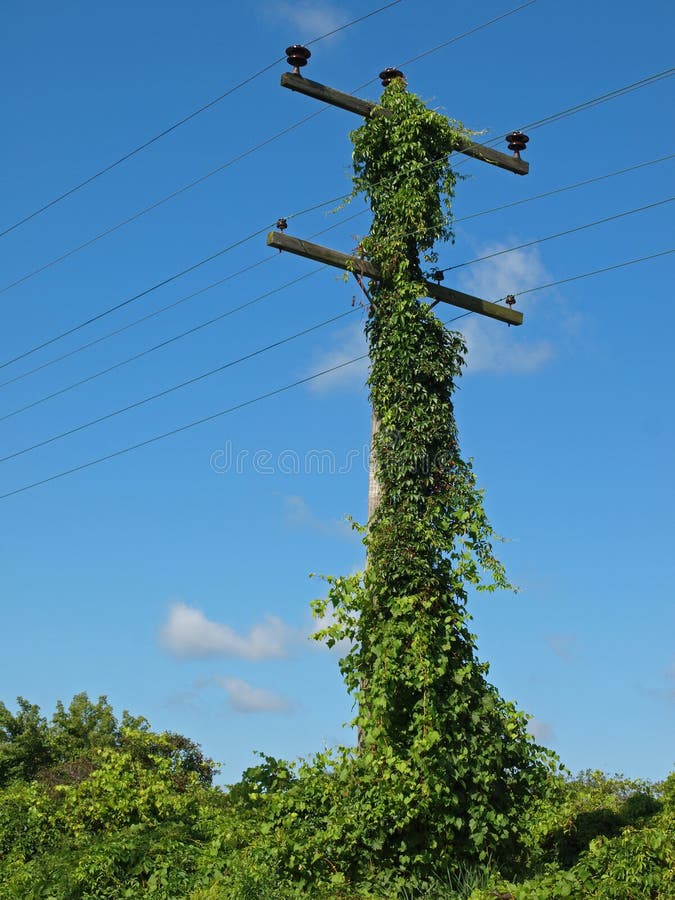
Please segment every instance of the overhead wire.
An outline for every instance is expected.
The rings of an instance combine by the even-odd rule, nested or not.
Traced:
[[[675,153],[664,156],[590,178],[514,201],[484,210],[454,218],[452,224],[463,222],[514,207],[563,193],[575,189],[593,184],[674,159]]]
[[[270,260],[275,257],[265,257],[252,264],[170,303],[114,330],[81,345],[26,372],[0,383],[0,388],[6,386],[58,362],[113,336],[129,329],[219,285]],[[619,175],[628,173],[644,167],[671,159],[675,154],[671,154],[657,159],[638,164],[619,170],[526,198],[498,207],[455,219],[454,222],[459,222],[511,206],[528,202]],[[488,259],[506,253],[514,251],[613,220],[669,202],[674,198],[627,211],[551,235],[528,242],[439,270],[444,272]],[[70,389],[70,387],[55,392],[12,411],[0,417],[0,422],[27,410]],[[315,237],[343,224],[345,219],[311,236]],[[73,384],[75,388],[97,376],[91,376]],[[366,212],[365,210],[349,217],[353,218]],[[208,322],[219,321],[220,316]],[[164,346],[166,342],[162,342],[158,346]],[[190,329],[188,334],[197,329]],[[139,357],[133,356],[131,360]]]
[[[110,235],[178,196],[200,184],[326,111],[328,107],[323,107],[299,120],[205,174],[174,191],[73,248],[47,262],[0,288],[0,294],[7,292],[39,274]],[[674,73],[675,69],[671,68],[581,103],[521,127],[531,130],[556,121],[620,96],[642,87],[646,87]],[[528,2],[448,40],[400,64],[408,65],[516,12],[537,1]],[[350,195],[346,194],[323,201],[310,210],[348,199]],[[502,141],[503,135],[486,143],[485,146],[493,146]],[[378,80],[374,78],[354,90],[360,90]],[[300,212],[286,217],[287,219],[304,214]]]
[[[675,67],[671,67],[619,88],[618,88],[586,101],[522,126],[519,130],[533,130],[576,114],[631,92],[654,84],[675,74]]]
[[[0,495],[0,499],[4,499],[17,493],[20,493],[32,487],[37,486],[72,473],[91,466],[106,460],[146,445],[174,434],[178,433],[187,429],[211,420],[227,413],[267,398],[275,395],[301,384],[305,383],[321,376],[337,370],[367,357],[364,355],[330,368],[301,380],[292,383],[281,388],[246,402],[219,412],[203,419],[192,422],[166,433],[154,437],[128,448],[123,449],[93,461],[88,462],[62,473],[58,473],[54,476],[42,480],[10,492],[6,494]],[[670,76],[675,70],[667,70],[666,73],[660,73],[635,83],[624,88],[613,91],[594,99],[570,108],[552,116],[550,116],[524,127],[530,128],[530,129],[544,125],[576,113],[589,108],[594,105],[624,94],[639,87],[643,87],[653,83],[661,78]],[[572,281],[577,280],[613,270],[621,268],[671,253],[675,250],[667,250],[636,259],[594,270],[593,271],[553,282],[533,288],[527,289],[516,294],[518,295],[528,293]],[[599,224],[603,222],[639,211],[643,210],[662,203],[670,202],[674,197],[648,206],[609,217],[594,223],[589,223],[559,234],[538,240],[532,243],[537,243],[543,240],[547,240],[577,231],[595,224]],[[634,168],[638,168],[641,166],[636,166],[628,169],[602,176],[597,179],[590,179],[586,182],[582,182],[575,186],[579,186],[586,183],[591,183],[596,180],[602,180],[603,178],[610,177],[614,174],[621,174],[625,171],[630,171]],[[560,192],[569,189],[573,186],[566,187],[527,199],[537,199],[541,196],[547,196],[551,194]],[[322,206],[335,201],[327,201],[321,204],[317,204],[315,208]],[[531,5],[534,0],[529,3],[523,4],[519,9]],[[522,202],[528,202],[528,200],[517,201],[513,204],[508,205],[517,205]],[[482,215],[493,210],[488,210],[474,215]],[[661,161],[670,157],[665,157],[653,162]],[[467,265],[472,261],[468,261],[461,265]],[[167,390],[177,390],[179,386]],[[439,46],[438,49],[442,46],[446,46],[448,42]],[[250,240],[253,236],[249,236],[246,240]],[[198,376],[198,378],[205,377],[207,375]],[[146,400],[139,402],[148,402],[147,398]],[[468,216],[465,218],[470,218],[474,216]],[[651,163],[640,164],[647,165]],[[500,251],[504,253],[509,251]],[[346,315],[349,313],[345,313],[341,315]],[[315,327],[320,327],[320,325],[316,325]],[[494,210],[498,209],[504,207],[499,207]],[[454,266],[448,268],[456,268]],[[22,452],[28,452],[27,450]]]
[[[362,354],[351,359],[242,402],[149,438],[41,479],[0,494],[0,501],[84,470],[183,432],[264,400],[273,397],[364,360],[368,358],[368,354]],[[531,292],[575,280],[579,280],[613,270],[626,267],[675,252],[675,247],[667,250],[570,277],[519,292],[521,294]],[[468,312],[446,321],[446,324],[473,314]]]
[[[285,55],[277,58],[223,93],[197,108],[111,163],[103,167],[74,186],[49,201],[11,225],[0,231],[0,238],[14,231],[21,226],[51,208],[143,151],[239,90],[284,61]],[[392,0],[392,1],[310,40],[307,45],[312,45],[364,21],[401,3],[403,0]]]
[[[438,270],[443,273],[470,265],[568,235],[672,202],[675,197],[671,197],[574,227],[570,229],[497,251]],[[72,355],[159,314],[230,279],[236,275],[262,264],[265,260],[260,260],[236,273],[229,275],[136,320],[82,345],[60,356],[0,384],[1,388]],[[157,349],[230,315],[234,311],[229,311],[176,336],[162,342],[147,350],[135,355],[96,374],[80,380],[72,385],[16,409],[0,417],[2,421],[83,384],[91,380],[100,374],[104,374]],[[640,164],[610,174],[587,180],[578,184],[591,183],[598,180],[631,171],[647,164]],[[295,282],[295,281],[266,293],[243,306],[249,306]],[[545,196],[578,185],[574,185],[551,192],[546,192]],[[337,223],[322,231],[327,231],[341,224]],[[527,199],[515,202],[526,202]],[[660,161],[671,157],[663,157]]]
[[[274,134],[268,138],[240,153],[210,171],[164,196],[154,202],[67,251],[39,266],[0,288],[0,294],[7,292],[107,237],[202,183],[236,164],[254,153],[326,112],[331,107],[323,106]],[[481,24],[438,45],[401,64],[406,65],[448,46],[453,43],[489,26],[537,1],[530,0],[526,4],[516,7],[497,17]],[[318,204],[313,209],[346,199],[350,195],[341,195]],[[378,80],[373,78],[353,90],[358,91]],[[286,217],[287,219],[304,214],[304,210]],[[283,56],[276,63],[284,60]]]
[[[67,437],[154,401],[167,396],[179,390],[197,383],[282,346],[345,318],[355,313],[356,309],[352,308],[262,347],[228,362],[160,391],[93,419],[4,456],[0,457],[0,463],[6,462]]]
[[[0,421],[4,421],[18,414],[22,413],[50,400],[63,395],[73,390],[145,357],[156,351],[164,348],[215,324],[244,309],[249,308],[267,298],[301,282],[321,271],[326,266],[319,266],[283,284],[258,295],[252,299],[166,339],[113,364],[82,378],[10,412],[0,416]]]
[[[96,316],[86,320],[67,330],[35,346],[12,358],[0,363],[0,369],[4,368],[61,339],[95,321],[106,316],[175,280],[231,250],[263,234],[271,227],[272,223],[260,229],[206,258],[121,303],[108,308]],[[672,158],[672,154],[652,161],[592,179],[519,201],[477,214],[480,215],[512,205],[516,205],[586,184],[626,172]],[[291,214],[285,217],[289,219],[296,218],[337,202],[347,200],[350,195],[341,195],[317,203]],[[588,102],[567,109],[587,108]],[[10,383],[15,379],[3,383],[0,386]],[[611,97],[617,95],[617,91],[613,91]],[[607,100],[609,95],[602,95]],[[350,217],[355,218],[360,212]],[[643,79],[642,84],[647,80]]]
[[[625,93],[640,86],[646,86],[651,83],[652,83],[660,77],[664,77],[668,74],[671,74],[673,70],[667,70],[666,73],[659,73],[646,79],[642,79],[640,82],[636,82],[623,88],[613,91],[594,99],[570,108],[560,113],[549,117],[545,120],[541,120],[538,124],[546,124],[551,121],[555,121],[556,119],[565,115],[569,115],[582,109],[588,108],[591,104],[595,104]],[[522,200],[516,201],[512,204],[507,204],[502,207],[497,207],[492,210],[483,211],[463,218],[471,218],[479,215],[483,215],[493,211],[513,205],[517,205],[521,203],[528,202],[531,200],[538,199],[544,196],[548,196],[552,194],[557,193],[585,184],[611,177],[616,174],[623,174],[624,172],[631,171],[636,168],[640,168],[644,166],[663,161],[672,157],[667,156],[645,163],[639,164],[636,166],[621,170],[615,173],[610,173],[593,179],[589,179],[583,182],[580,182],[574,185],[567,186],[559,189],[529,198]],[[457,36],[449,41],[444,42],[440,45],[415,57],[408,61],[409,63],[447,45],[452,42],[470,34],[479,29],[506,16],[527,6],[532,5],[530,4],[536,0],[531,0],[531,3],[527,3],[510,11],[488,22],[468,32],[466,32],[462,35]],[[171,277],[166,281],[160,283],[147,291],[143,292],[139,295],[137,295],[122,303],[105,311],[102,315],[106,315],[110,312],[112,312],[124,305],[144,295],[148,292],[162,286],[172,280],[190,271],[194,268],[207,262],[224,252],[226,251],[224,250],[211,257],[209,257],[205,260],[201,261],[188,269]],[[620,214],[617,216],[613,216],[595,223],[588,223],[585,225],[570,230],[566,232],[562,232],[556,235],[548,236],[547,238],[539,239],[533,243],[537,243],[543,240],[549,240],[562,235],[570,233],[577,230],[581,230],[581,228],[590,227],[595,224],[600,224],[601,222],[608,221],[614,218],[617,218],[635,211],[640,211],[645,208],[650,208],[648,207],[643,207],[638,210],[630,211]],[[181,298],[180,300],[168,305],[160,310],[151,313],[134,323],[124,326],[112,333],[118,333],[121,331],[125,330],[129,327],[133,327],[137,322],[146,320],[146,319],[158,314],[165,309],[170,308],[180,302],[188,298]],[[327,204],[343,198],[332,198],[331,200],[322,202],[314,205],[306,210],[293,215],[299,215],[305,212],[311,211]],[[68,334],[73,332],[69,330],[37,348],[27,352],[25,356],[37,349],[42,349],[40,348]],[[249,236],[236,244],[237,245],[251,239],[256,236],[260,235],[265,229],[261,229],[261,230]],[[101,317],[101,314],[77,326],[74,330],[87,324]],[[210,288],[207,287],[188,296],[188,297],[195,296]],[[511,250],[519,249],[523,246],[529,246],[530,244],[521,245],[517,248],[509,248],[508,250],[500,251],[498,252],[508,252]],[[473,260],[448,268],[455,268],[463,265],[467,265],[471,262],[478,261],[480,260]],[[24,355],[21,356],[10,361],[6,362],[3,366],[8,365],[12,362],[17,361],[18,358],[23,358]],[[263,260],[258,261],[260,262],[255,263],[250,267],[246,267],[247,269],[262,264]],[[16,414],[16,412],[23,411],[24,407],[20,410],[15,411],[4,418],[6,418],[12,415]],[[70,355],[78,350],[63,355],[60,359]],[[354,218],[362,213],[357,213],[348,218]],[[95,341],[89,342],[88,346],[99,341],[96,339]],[[58,360],[57,359],[43,365],[49,365]],[[228,279],[223,279],[213,284],[222,283],[222,281]],[[8,382],[3,383],[5,384],[10,383],[16,379],[12,379]],[[29,408],[35,404],[30,404],[24,408]],[[338,223],[335,225],[329,227],[336,227],[342,223]],[[36,403],[43,402],[43,399],[36,401]],[[24,375],[18,377],[23,377],[28,373],[24,373]],[[45,366],[41,366],[36,368],[39,369]],[[457,221],[461,221],[464,219],[458,219]],[[662,201],[666,203],[670,201]],[[234,276],[228,276],[229,278]],[[152,353],[152,350],[148,351]],[[85,379],[86,381],[91,379]],[[103,339],[105,339],[105,335]]]
[[[675,201],[675,195],[652,203],[593,221],[550,235],[522,243],[516,246],[503,249],[437,270],[444,273],[512,252],[585,230],[590,228],[623,218],[627,216],[649,210]]]
[[[187,301],[203,294],[249,271],[273,260],[274,256],[267,256],[198,289],[123,325],[77,346],[30,369],[0,383],[0,389],[17,382],[103,342],[117,335],[127,331],[178,306]]]
[[[658,251],[651,254],[603,267],[587,272],[546,283],[535,287],[512,292],[509,296],[516,298],[523,295],[558,286],[560,285],[616,270],[664,256],[675,253],[675,248],[671,248],[663,251]],[[474,314],[472,310],[443,321],[443,325],[447,325]],[[505,302],[506,298],[502,298],[494,302],[498,304]],[[439,301],[435,301],[434,305]]]
[[[137,326],[229,281],[277,258],[278,257],[268,255],[227,275],[138,318],[91,340],[83,343],[70,350],[0,383],[0,389],[26,378]],[[63,392],[58,391],[4,415],[0,417],[0,422],[28,409]],[[227,315],[250,306],[280,289],[275,288],[227,313]],[[339,222],[320,230],[310,237],[317,237],[339,226],[349,219],[344,219]],[[281,287],[289,286],[296,283],[298,278]],[[89,379],[83,379],[80,383],[84,383]]]
[[[225,170],[258,150],[297,128],[320,113],[314,112],[278,132],[269,138],[241,153],[204,175],[181,187],[150,205],[101,232],[88,240],[45,263],[28,273],[0,288],[0,295],[24,283],[39,274],[98,242],[164,204],[207,180],[216,174]],[[250,240],[259,235],[262,231],[258,231],[244,240]]]
[[[596,183],[675,159],[675,153],[660,157],[586,179],[503,204],[457,217],[453,217],[451,223],[453,225],[518,206],[563,193],[575,189]],[[358,212],[342,219],[334,227],[369,213],[371,209],[365,208]],[[402,233],[401,237],[408,236]]]
[[[571,282],[612,271],[674,253],[675,253],[675,247],[664,251],[659,251],[655,253],[630,260],[596,269],[582,274],[568,277],[534,287],[515,292],[514,296],[520,296]]]
[[[473,27],[468,30],[442,42],[424,51],[398,63],[396,68],[410,65],[455,43],[507,18],[516,13],[536,3],[538,0],[528,0],[526,2]],[[369,86],[377,81],[379,77],[375,77],[353,89],[355,93]]]
[[[189,422],[171,430],[98,458],[13,490],[0,495],[0,501],[15,495],[75,473],[178,434],[254,404],[263,400],[276,396],[301,385],[306,384],[319,378],[342,369],[367,358],[367,353],[353,359],[333,366],[248,400],[219,411],[208,416]]]
[[[113,305],[21,353],[0,363],[0,370],[27,357],[40,350],[45,348],[95,322],[135,302],[161,288],[192,272],[247,242],[253,238],[261,235],[266,232],[268,228],[262,228],[251,234],[234,242],[191,265],[120,302]]]
[[[270,226],[266,226],[210,256],[160,282],[122,302],[114,305],[98,314],[47,340],[0,364],[0,369],[17,362],[100,319],[137,300],[211,261],[221,255],[253,239],[268,230]],[[655,74],[641,80],[588,100],[524,127],[532,128],[555,121],[559,118],[571,115],[582,110],[622,95],[638,88],[647,86],[664,77],[671,75],[675,70],[671,68]],[[440,44],[409,60],[408,64],[470,34],[530,5],[534,0],[530,2],[515,8],[466,32]],[[63,255],[57,259],[0,290],[0,293],[19,283],[26,280],[39,272],[94,242],[112,231],[110,228],[107,231]],[[294,218],[316,210],[332,203],[347,199],[351,195],[342,195],[313,205],[288,216],[285,218]],[[325,110],[325,107],[309,116],[302,119],[285,129],[283,133],[292,130]],[[281,132],[250,150],[251,153],[280,136]],[[14,378],[2,383],[0,387],[12,382]],[[186,186],[178,190],[179,194],[190,187]],[[224,165],[232,165],[234,159]],[[121,224],[112,228],[116,231]],[[138,214],[131,218],[137,218]]]

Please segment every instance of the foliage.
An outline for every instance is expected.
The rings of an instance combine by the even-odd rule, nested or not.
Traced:
[[[498,896],[529,900],[595,896],[600,900],[667,899],[674,890],[675,773],[660,786],[587,772],[573,780],[550,774],[545,795],[523,820],[521,837],[528,854],[516,883],[502,880],[493,866],[439,861],[425,873],[405,871],[384,856],[377,818],[367,807],[387,802],[389,787],[378,795],[363,761],[344,752],[294,765],[265,755],[227,793],[211,785],[180,749],[185,741],[192,756],[199,749],[188,740],[152,732],[145,720],[125,717],[143,727],[105,729],[112,746],[93,746],[103,716],[85,715],[93,733],[69,744],[75,760],[62,759],[58,767],[39,771],[33,778],[16,778],[0,790],[0,900],[106,900],[147,897],[163,900],[433,900],[490,900]],[[619,832],[585,831],[588,842],[569,869],[565,867],[566,845],[556,835],[561,829],[573,836],[587,815],[608,810],[622,818]],[[30,722],[41,722],[48,736],[51,727],[36,708],[23,701],[17,715],[28,710]],[[78,695],[75,709],[88,710],[84,695]],[[16,734],[22,747],[25,731]]]
[[[76,782],[90,774],[100,761],[97,751],[109,748],[123,748],[136,758],[152,755],[176,759],[184,771],[196,773],[201,781],[210,785],[216,768],[212,761],[205,759],[196,744],[184,736],[170,733],[151,735],[147,719],[134,717],[125,711],[119,723],[106,697],[102,695],[95,704],[82,692],[73,698],[67,709],[59,701],[50,723],[41,713],[38,707],[19,697],[17,713],[13,713],[0,701],[0,787],[17,780],[29,780],[36,777],[52,784]]]
[[[0,702],[0,787],[16,779],[30,779],[42,767],[52,763],[52,752],[50,744],[47,721],[41,714],[38,707],[19,696],[17,714],[12,714],[4,703]]]
[[[514,900],[557,900],[561,898],[597,898],[603,900],[667,900],[675,895],[675,809],[670,792],[675,784],[675,773],[671,774],[664,784],[655,786],[617,776],[611,778],[599,772],[583,772],[575,779],[551,778],[546,802],[541,802],[532,818],[530,832],[530,876],[511,883],[493,877],[488,889],[471,894],[471,900],[494,900],[495,894]]]
[[[146,897],[169,900],[543,900],[567,897],[606,900],[665,900],[675,895],[675,773],[660,787],[590,772],[571,780],[558,772],[556,759],[527,736],[527,719],[487,681],[488,666],[478,660],[467,607],[469,592],[509,587],[491,546],[495,540],[471,466],[460,454],[452,400],[465,349],[460,335],[447,332],[422,300],[423,266],[436,262],[435,242],[452,238],[450,207],[456,180],[448,158],[462,137],[462,128],[430,110],[395,79],[382,95],[386,115],[375,115],[354,133],[354,191],[370,200],[374,222],[359,251],[379,266],[382,278],[372,284],[367,330],[372,365],[369,386],[378,428],[373,447],[381,500],[366,532],[367,573],[328,579],[328,596],[313,607],[331,623],[316,634],[330,645],[347,638],[351,646],[339,665],[357,707],[359,750],[344,748],[293,764],[265,756],[226,792],[212,785],[215,766],[188,737],[151,731],[148,721],[125,714],[119,722],[105,696],[94,703],[82,693],[48,719],[22,697],[14,714],[0,702],[0,900],[105,900]]]
[[[456,180],[448,156],[461,140],[461,127],[430,110],[398,79],[385,90],[381,104],[390,114],[372,117],[354,135],[355,191],[368,197],[374,215],[370,235],[361,241],[361,254],[378,265],[382,278],[372,283],[367,331],[371,355],[370,396],[379,426],[373,446],[381,499],[367,532],[368,566],[364,578],[330,579],[328,601],[315,607],[321,615],[330,605],[335,621],[323,634],[333,641],[348,636],[354,643],[341,664],[346,683],[358,703],[357,723],[362,733],[361,753],[353,765],[358,788],[350,798],[363,837],[396,872],[422,875],[448,859],[454,864],[518,859],[517,824],[531,798],[537,795],[548,771],[544,751],[527,737],[527,720],[486,681],[487,666],[477,660],[466,604],[469,588],[508,588],[504,571],[492,552],[493,535],[470,464],[460,453],[451,397],[463,364],[464,345],[460,334],[448,332],[423,302],[422,264],[435,262],[434,243],[451,236],[450,205]]]
[[[565,868],[572,867],[597,837],[611,838],[619,834],[624,827],[642,823],[662,809],[662,802],[658,799],[652,786],[643,781],[630,780],[618,775],[610,777],[599,771],[585,771],[573,779],[559,775],[549,780],[546,796],[540,800],[533,811],[530,839],[530,864],[553,862]]]

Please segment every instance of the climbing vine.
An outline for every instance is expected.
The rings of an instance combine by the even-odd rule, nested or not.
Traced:
[[[330,608],[336,621],[321,633],[330,642],[347,637],[354,642],[341,664],[346,683],[357,702],[356,722],[362,737],[356,767],[360,772],[361,793],[354,798],[362,828],[369,823],[382,855],[401,868],[426,869],[441,859],[479,862],[515,859],[517,823],[546,773],[545,752],[527,737],[527,717],[503,699],[487,680],[488,666],[478,660],[467,607],[468,590],[508,588],[504,570],[492,551],[493,535],[471,465],[460,453],[452,400],[466,349],[460,333],[448,332],[425,301],[424,268],[436,262],[435,242],[452,238],[451,206],[456,180],[448,158],[463,138],[463,127],[432,111],[397,78],[385,90],[380,103],[385,113],[372,116],[354,134],[354,193],[366,196],[374,215],[370,234],[361,241],[360,254],[380,267],[381,279],[371,282],[367,331],[371,362],[369,385],[374,415],[379,423],[373,448],[380,498],[365,535],[368,563],[364,576],[330,580],[329,597],[316,605],[320,614]]]

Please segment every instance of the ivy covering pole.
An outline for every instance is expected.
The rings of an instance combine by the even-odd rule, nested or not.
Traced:
[[[427,108],[397,73],[386,86],[377,109],[351,136],[354,148],[354,196],[365,196],[374,214],[370,234],[362,239],[357,253],[370,280],[367,331],[371,364],[369,387],[376,429],[372,451],[380,498],[363,533],[369,565],[362,575],[328,578],[328,597],[313,604],[317,616],[331,614],[332,623],[316,635],[330,644],[349,638],[352,647],[339,664],[347,687],[356,702],[359,747],[326,764],[342,786],[326,806],[323,840],[334,848],[332,858],[352,854],[348,872],[353,876],[375,851],[379,863],[398,873],[429,873],[439,863],[454,865],[500,863],[508,868],[517,861],[521,820],[532,798],[541,793],[552,758],[527,735],[527,719],[487,681],[488,665],[478,660],[467,607],[468,591],[511,588],[492,547],[494,537],[470,463],[461,456],[453,408],[453,392],[464,363],[465,346],[461,334],[447,331],[423,298],[429,294],[426,271],[437,263],[436,242],[452,240],[451,205],[457,180],[449,156],[471,140],[464,127]],[[312,769],[304,769],[305,785],[312,783]]]

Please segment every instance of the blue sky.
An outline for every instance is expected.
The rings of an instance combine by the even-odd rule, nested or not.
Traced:
[[[341,725],[352,716],[332,653],[309,644],[309,601],[323,589],[308,573],[347,573],[362,566],[364,552],[343,517],[365,520],[369,410],[362,363],[252,405],[157,443],[2,500],[1,592],[4,617],[0,696],[10,707],[19,693],[51,712],[56,702],[82,690],[200,742],[233,782],[257,750],[293,758],[352,737]],[[472,456],[494,527],[506,539],[499,551],[520,593],[471,599],[479,650],[501,692],[533,716],[532,729],[573,770],[590,767],[658,780],[673,766],[675,696],[673,509],[673,255],[519,297],[526,323],[519,329],[468,316],[460,321],[470,353],[455,405],[465,454]],[[9,492],[286,385],[364,353],[358,288],[330,270],[267,250],[263,233],[143,298],[0,371],[0,438],[3,458],[343,313],[343,318],[183,389],[0,464],[0,494]],[[8,291],[2,289],[319,110],[319,103],[279,88],[282,62],[149,148],[0,239],[1,361],[10,359],[284,217],[349,191],[353,115],[331,108]],[[247,4],[153,2],[105,4],[39,2],[6,6],[1,57],[4,71],[1,231],[281,56],[287,44],[311,39],[378,7],[379,3],[255,0]],[[507,132],[672,67],[674,12],[664,0],[639,5],[541,1],[404,67],[411,91],[493,141]],[[457,219],[670,155],[674,146],[673,78],[668,78],[530,132],[525,179],[460,156]],[[492,300],[673,247],[672,205],[666,204],[457,270],[444,283]],[[456,245],[439,248],[441,265],[453,265],[672,197],[674,165],[672,158],[606,180],[456,224]],[[518,5],[494,0],[472,4],[406,1],[313,46],[307,77],[347,90]],[[289,233],[306,238],[335,225],[320,241],[349,252],[369,226],[362,203],[333,214],[329,206],[290,220]],[[255,299],[250,306],[26,411],[8,414]],[[30,375],[18,376],[224,278],[224,283]],[[379,82],[359,91],[375,100]]]

